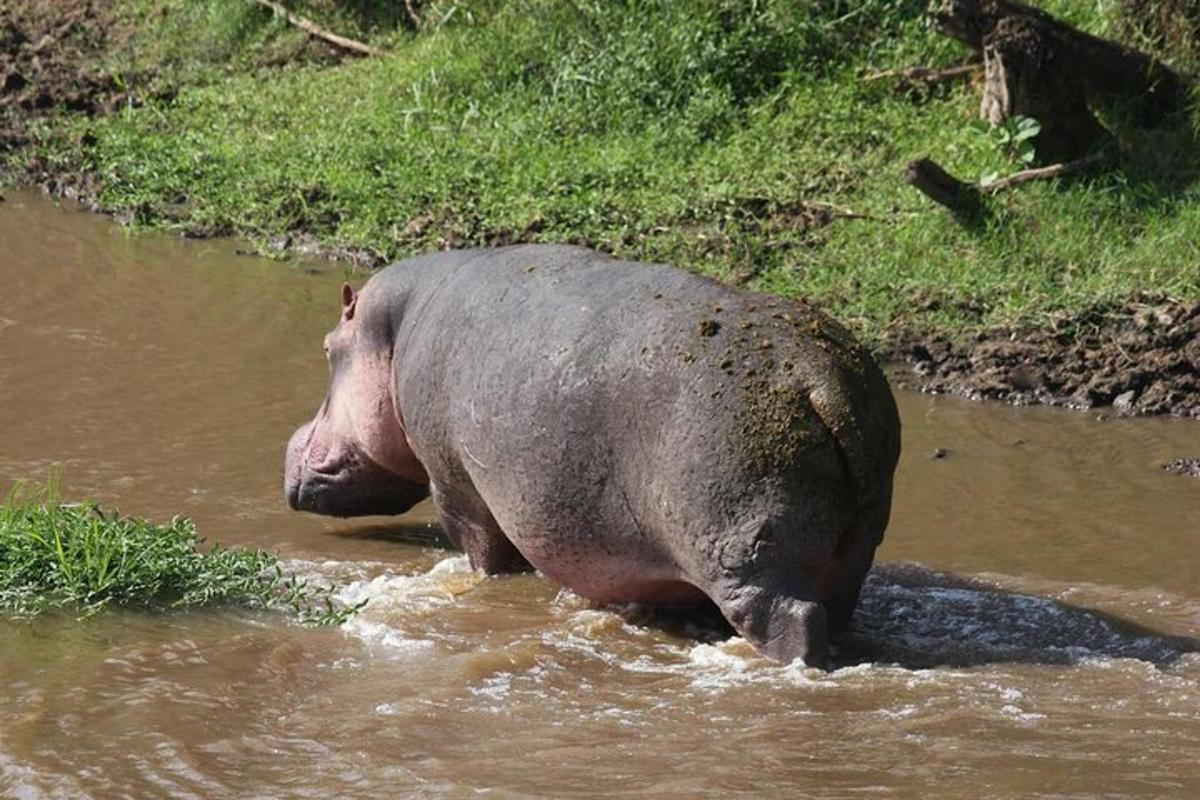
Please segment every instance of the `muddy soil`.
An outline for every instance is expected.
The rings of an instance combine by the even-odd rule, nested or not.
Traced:
[[[103,68],[103,54],[120,42],[125,33],[115,18],[108,0],[0,0],[0,159],[27,143],[31,128],[40,119],[62,111],[82,112],[90,115],[110,110],[127,98],[110,72]]]
[[[894,381],[903,386],[929,392],[954,394],[979,399],[994,399],[1021,405],[1040,404],[1080,409],[1104,408],[1120,416],[1162,414],[1200,419],[1200,304],[1147,296],[1123,305],[1071,319],[1062,319],[1049,328],[1000,329],[981,333],[962,341],[940,336],[899,335],[889,344],[891,358],[912,368],[895,373]]]

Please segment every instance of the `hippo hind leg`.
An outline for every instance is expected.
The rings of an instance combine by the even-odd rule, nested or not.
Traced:
[[[834,610],[826,606],[832,591],[831,579],[836,578],[838,548],[847,536],[838,532],[854,529],[848,507],[836,490],[824,493],[832,502],[798,504],[780,500],[771,511],[763,513],[761,505],[742,516],[745,521],[714,540],[721,545],[713,551],[719,571],[708,570],[705,590],[732,626],[763,655],[782,664],[799,660],[808,666],[824,668],[828,664],[829,640],[832,629],[843,623],[841,604]]]
[[[731,625],[764,656],[780,663],[789,663],[800,659],[806,666],[825,668],[828,662],[828,618],[824,607],[818,601],[751,586],[732,591],[716,603]]]
[[[890,512],[890,491],[884,494],[872,507],[864,510],[849,531],[839,540],[832,569],[826,580],[831,589],[823,601],[829,615],[829,634],[835,639],[849,631],[865,578],[873,563],[876,549],[882,540]]]

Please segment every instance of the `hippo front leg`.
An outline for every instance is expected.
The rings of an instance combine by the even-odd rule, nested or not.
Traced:
[[[443,529],[453,544],[467,555],[472,568],[490,575],[527,572],[534,569],[502,531],[484,502],[475,491],[445,491],[435,482],[431,481],[430,486],[432,500],[437,508]]]

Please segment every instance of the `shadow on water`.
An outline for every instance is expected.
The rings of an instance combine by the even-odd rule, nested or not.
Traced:
[[[851,631],[838,640],[832,666],[839,668],[868,663],[894,664],[909,669],[980,666],[999,663],[1070,665],[1093,659],[1136,659],[1166,669],[1186,654],[1200,652],[1200,640],[1167,635],[1114,616],[1080,608],[1048,598],[1003,590],[977,580],[934,571],[912,564],[877,565],[865,583]],[[734,635],[715,607],[686,610],[653,609],[635,606],[618,610],[628,623],[657,628],[677,636],[711,644]]]
[[[1170,666],[1187,653],[1200,652],[1200,641],[1185,637],[1169,636],[1123,619],[1043,597],[1002,590],[985,583],[908,564],[879,565],[867,579],[851,631],[840,644],[838,666],[869,662],[893,663],[915,669],[943,666],[965,667],[996,663],[1073,664],[1092,659],[1137,659],[1162,668]]]
[[[328,532],[327,535],[337,539],[346,539],[370,541],[382,541],[458,552],[438,524],[432,522],[417,522],[372,524],[364,525]]]

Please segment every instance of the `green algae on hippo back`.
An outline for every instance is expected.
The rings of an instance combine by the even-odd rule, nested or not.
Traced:
[[[671,266],[624,262],[580,247],[527,246],[433,254],[399,262],[373,277],[359,293],[344,289],[342,318],[326,340],[333,371],[329,394],[314,420],[298,429],[288,446],[285,493],[292,508],[342,516],[394,512],[427,487],[449,538],[467,553],[473,566],[490,574],[535,569],[581,595],[600,602],[685,603],[712,601],[746,639],[771,659],[826,665],[828,635],[844,632],[887,522],[899,443],[899,421],[888,384],[868,354],[836,323],[802,303],[746,294]]]

